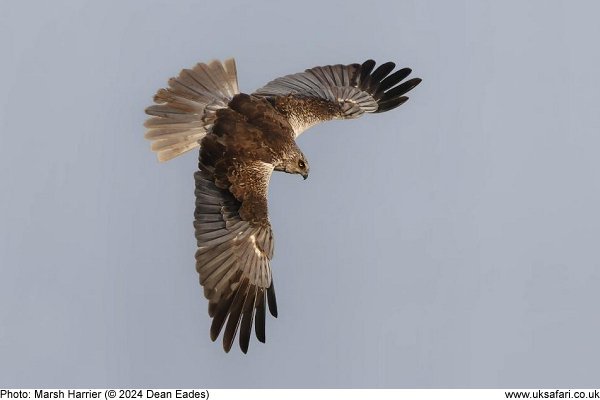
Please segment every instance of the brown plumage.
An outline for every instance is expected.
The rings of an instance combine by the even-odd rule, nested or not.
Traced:
[[[243,353],[247,352],[253,324],[257,340],[265,342],[265,316],[267,307],[272,315],[277,317],[277,307],[270,263],[273,253],[273,235],[268,217],[267,200],[268,183],[274,170],[302,175],[306,179],[309,172],[308,162],[296,144],[295,138],[311,126],[326,120],[356,118],[363,114],[388,111],[403,104],[408,98],[403,95],[422,81],[417,77],[401,83],[411,72],[407,67],[391,73],[396,64],[387,62],[374,69],[376,63],[371,60],[358,64],[315,67],[304,72],[277,78],[250,95],[239,93],[235,62],[231,59],[224,62],[214,61],[183,70],[178,77],[169,80],[169,88],[159,90],[154,99],[157,104],[145,109],[148,114],[146,138],[152,141],[152,149],[157,152],[160,161],[166,161],[200,145],[199,169],[195,174],[196,204],[194,225],[197,239],[196,266],[205,297],[209,300],[209,314],[213,319],[209,335],[214,342],[224,328],[223,345],[226,352],[230,350],[239,329],[239,343]]]

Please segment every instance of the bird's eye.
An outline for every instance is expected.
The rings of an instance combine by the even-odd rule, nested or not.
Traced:
[[[306,165],[305,164],[303,160],[299,160],[298,163],[299,168],[304,169]]]

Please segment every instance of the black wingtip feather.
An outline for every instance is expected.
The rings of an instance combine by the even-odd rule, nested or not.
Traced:
[[[265,296],[264,289],[261,288],[257,296],[257,300],[255,318],[255,333],[257,338],[260,342],[265,343],[266,339],[265,330],[266,310],[265,305]]]
[[[360,78],[359,87],[365,90],[368,86],[370,81],[370,74],[376,64],[374,60],[370,59],[366,61],[360,66]]]
[[[248,281],[246,278],[240,285],[235,295],[229,311],[229,315],[223,337],[223,347],[225,352],[229,352],[232,346],[240,324],[242,310],[247,297]]]
[[[368,75],[370,74],[374,67],[375,67],[376,63],[373,59],[368,59],[370,60],[367,60],[361,64],[361,74]]]
[[[387,62],[382,64],[373,71],[376,63],[372,60],[366,60],[360,67],[360,81],[358,86],[363,90],[367,92],[377,101],[378,105],[377,113],[388,111],[399,106],[409,99],[403,95],[410,91],[422,81],[420,78],[414,78],[401,83],[404,79],[408,77],[412,71],[410,68],[403,68],[391,73],[395,66],[394,62]]]
[[[371,75],[372,80],[378,82],[378,83],[382,81],[395,67],[395,63],[393,62],[386,62],[378,67]]]
[[[239,341],[240,347],[244,354],[246,354],[248,350],[252,329],[252,324],[257,292],[256,286],[251,286],[248,291],[244,305],[242,313],[242,318],[239,330]]]
[[[210,303],[209,301],[208,309],[209,317],[214,317],[216,312],[217,307],[217,303]]]
[[[379,107],[376,113],[386,112],[398,107],[403,104],[409,99],[405,96],[397,98],[394,98],[385,102],[379,103]]]
[[[230,306],[233,301],[234,296],[230,296],[227,300],[223,300],[223,301],[219,303],[215,311],[215,315],[212,322],[210,329],[210,337],[212,341],[215,341],[218,337],[222,329],[229,311]]]
[[[422,80],[419,78],[413,78],[389,90],[385,93],[381,99],[381,102],[384,102],[394,98],[397,98],[405,94],[411,90],[419,84]]]
[[[271,284],[267,290],[267,297],[269,310],[272,316],[276,318],[277,318],[278,314],[277,310],[276,297],[273,282],[271,282]]]
[[[378,99],[382,97],[385,91],[391,88],[396,85],[407,77],[413,71],[409,68],[403,68],[388,76],[383,80],[381,82],[378,87],[377,92],[374,97]]]

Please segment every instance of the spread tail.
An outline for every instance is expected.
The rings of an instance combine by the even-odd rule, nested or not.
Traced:
[[[169,88],[159,89],[154,98],[155,105],[149,107],[144,111],[151,116],[143,125],[148,129],[144,137],[152,142],[151,149],[157,153],[158,160],[162,162],[167,161],[199,146],[200,141],[214,122],[216,110],[227,107],[228,102],[239,92],[236,69],[234,58],[222,62],[214,60],[207,64],[200,63],[191,69],[183,69],[178,76],[168,81]]]

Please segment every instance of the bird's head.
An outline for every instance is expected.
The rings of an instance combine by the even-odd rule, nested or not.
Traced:
[[[304,179],[307,179],[309,174],[309,167],[307,159],[301,151],[296,151],[292,156],[287,158],[283,163],[280,169],[281,170],[287,173],[298,174],[302,175]]]

